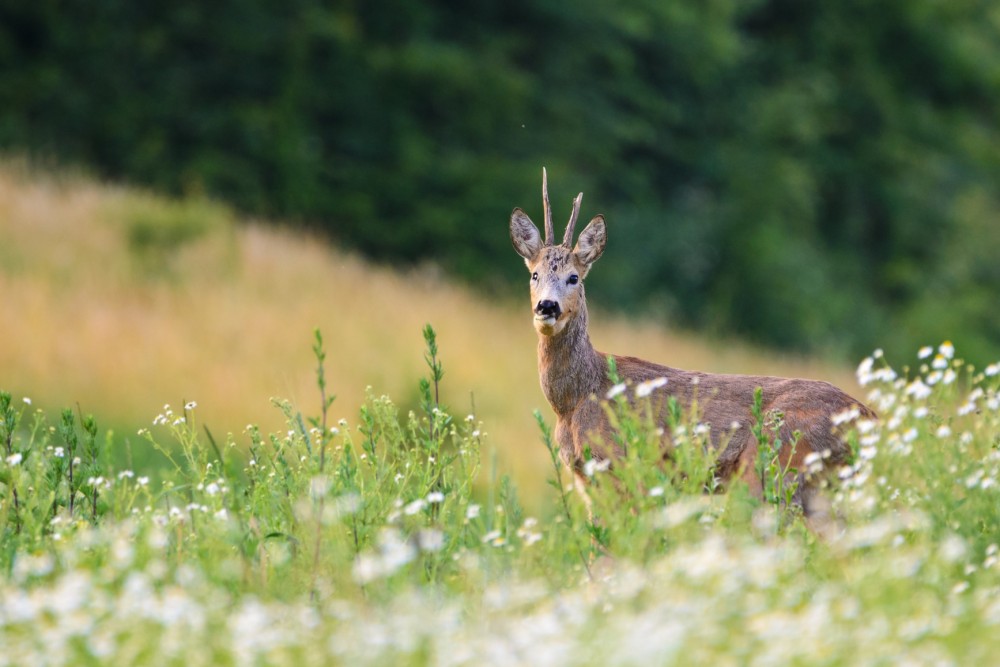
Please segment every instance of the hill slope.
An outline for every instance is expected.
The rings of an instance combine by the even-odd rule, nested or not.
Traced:
[[[424,372],[421,329],[428,321],[436,328],[445,369],[444,400],[457,415],[471,411],[472,398],[503,468],[511,470],[530,498],[548,473],[547,454],[539,443],[531,413],[536,407],[552,418],[537,383],[534,334],[525,303],[498,303],[454,283],[432,269],[402,273],[371,264],[303,234],[253,221],[236,221],[226,209],[199,199],[176,201],[76,177],[43,175],[9,162],[0,167],[0,291],[4,300],[4,323],[0,341],[0,387],[54,407],[73,405],[115,421],[112,425],[129,433],[148,424],[166,402],[198,401],[201,420],[216,432],[240,432],[248,421],[269,429],[280,428],[281,415],[269,405],[269,397],[289,398],[308,414],[319,410],[310,345],[313,328],[320,327],[326,339],[328,384],[337,396],[333,415],[353,417],[367,387],[416,404],[416,381]],[[842,369],[756,352],[734,344],[706,344],[691,336],[664,331],[661,326],[604,316],[598,303],[592,305],[592,337],[599,349],[638,355],[673,366],[715,371],[795,375],[827,379],[854,391],[850,374]],[[497,211],[495,233],[506,235],[506,211]],[[589,280],[601,281],[600,264]]]

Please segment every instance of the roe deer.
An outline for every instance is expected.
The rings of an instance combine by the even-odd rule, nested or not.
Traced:
[[[582,483],[585,451],[589,447],[594,458],[602,460],[622,455],[616,449],[608,417],[600,402],[613,386],[608,374],[608,355],[595,350],[589,338],[584,279],[605,248],[608,235],[603,215],[592,218],[573,247],[574,227],[579,213],[583,192],[574,199],[572,212],[561,244],[555,245],[552,218],[547,189],[547,176],[543,168],[544,242],[530,218],[519,207],[512,210],[509,233],[515,250],[524,258],[530,273],[530,294],[534,326],[538,334],[538,362],[541,388],[556,415],[555,438],[564,462],[573,469],[578,483]],[[844,463],[849,451],[830,417],[855,408],[862,417],[874,419],[876,415],[863,404],[827,382],[774,377],[713,374],[675,369],[629,356],[613,355],[620,378],[632,386],[645,382],[656,390],[661,425],[666,422],[667,396],[673,396],[686,411],[697,396],[700,420],[710,428],[710,444],[717,452],[716,473],[723,482],[740,475],[758,498],[762,495],[762,483],[755,473],[758,444],[751,431],[753,420],[751,412],[756,387],[762,387],[764,412],[781,411],[785,419],[778,436],[788,444],[797,430],[801,435],[794,449],[782,446],[780,462],[804,472],[804,459],[814,451],[833,464]],[[820,509],[815,503],[815,482],[803,472],[794,503],[801,505],[806,516]],[[669,429],[665,429],[664,452],[669,448]]]

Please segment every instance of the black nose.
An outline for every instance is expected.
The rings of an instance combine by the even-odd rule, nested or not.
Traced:
[[[558,318],[561,313],[561,308],[557,302],[549,300],[543,300],[538,303],[535,309],[536,314],[546,317]]]

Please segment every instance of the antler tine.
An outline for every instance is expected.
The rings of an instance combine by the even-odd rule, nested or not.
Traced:
[[[547,188],[547,172],[543,166],[543,182],[542,186],[543,196],[543,203],[545,223],[545,245],[549,246],[553,245],[554,239],[554,232],[552,215]]]
[[[564,236],[563,245],[568,248],[572,248],[573,243],[574,229],[580,210],[583,194],[581,191],[573,201],[573,208]]]

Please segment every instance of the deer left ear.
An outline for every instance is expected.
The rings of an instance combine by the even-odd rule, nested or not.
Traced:
[[[594,217],[580,235],[573,251],[576,258],[588,269],[602,254],[605,248],[607,240],[606,224],[603,215]]]

